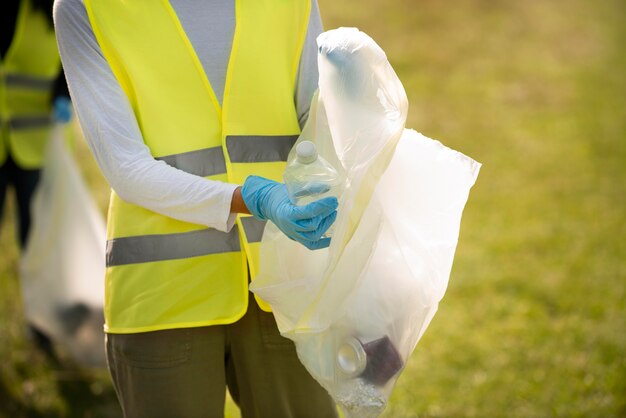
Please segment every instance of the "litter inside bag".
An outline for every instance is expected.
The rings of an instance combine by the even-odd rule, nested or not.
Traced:
[[[32,203],[33,222],[27,245],[20,264],[20,275],[22,292],[27,320],[42,331],[78,365],[86,367],[106,367],[104,348],[103,316],[105,257],[105,227],[104,222],[83,181],[75,161],[66,149],[62,127],[55,126],[47,148],[41,180]]]
[[[310,373],[332,396],[348,417],[376,417],[382,412],[398,377],[416,345],[432,319],[446,290],[458,237],[462,212],[481,165],[466,156],[405,127],[408,104],[404,89],[382,50],[370,37],[354,28],[338,28],[318,36],[319,90],[313,100],[308,121],[298,141],[309,140],[316,143],[319,153],[345,177],[345,188],[340,200],[334,234],[329,248],[313,252],[286,237],[272,224],[268,223],[262,239],[260,272],[251,285],[252,291],[270,304],[282,335],[294,341],[300,360]]]

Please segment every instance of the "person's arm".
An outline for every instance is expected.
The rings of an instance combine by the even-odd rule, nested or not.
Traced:
[[[242,187],[238,187],[234,190],[231,202],[230,212],[233,213],[250,214],[250,210],[247,207],[243,199],[241,191]]]
[[[59,48],[72,100],[88,144],[101,171],[115,192],[124,200],[169,217],[226,231],[232,227],[235,218],[231,214],[231,205],[237,185],[210,180],[181,171],[153,158],[145,143],[128,99],[111,70],[100,48],[92,29],[82,0],[57,0],[55,4],[55,23]],[[245,210],[237,206],[235,210]]]

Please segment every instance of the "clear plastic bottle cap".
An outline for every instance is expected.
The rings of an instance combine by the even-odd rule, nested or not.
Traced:
[[[366,354],[359,340],[355,338],[350,338],[342,343],[338,348],[336,360],[339,370],[344,374],[350,377],[355,377],[359,375],[364,371],[366,364]]]
[[[306,140],[299,143],[296,147],[296,153],[298,161],[302,163],[307,164],[311,163],[316,160],[318,155],[316,147],[314,143],[310,141]]]

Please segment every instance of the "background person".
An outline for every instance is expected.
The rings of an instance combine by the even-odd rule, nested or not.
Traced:
[[[17,233],[21,251],[25,248],[31,223],[30,207],[34,192],[39,182],[46,145],[53,122],[68,122],[71,117],[71,104],[60,62],[52,21],[52,10],[53,0],[23,0],[0,3],[0,171],[0,219],[3,211],[5,198],[9,186],[15,190],[19,222]],[[53,354],[49,339],[39,330],[30,325],[35,342],[48,353]]]

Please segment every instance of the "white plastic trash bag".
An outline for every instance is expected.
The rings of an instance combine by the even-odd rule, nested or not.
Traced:
[[[63,126],[55,126],[47,147],[41,180],[34,197],[31,209],[33,221],[26,248],[20,263],[21,286],[27,320],[45,333],[79,365],[86,367],[106,367],[106,362],[104,350],[103,316],[106,233],[104,222],[82,179],[76,163],[66,148]]]
[[[270,304],[282,335],[294,340],[301,361],[314,378],[331,394],[348,417],[375,417],[382,412],[400,372],[431,320],[446,289],[458,237],[462,212],[481,165],[468,157],[414,131],[404,129],[408,105],[403,87],[380,48],[371,38],[354,28],[341,28],[323,33],[318,39],[319,91],[313,101],[309,119],[299,139],[315,142],[320,153],[346,176],[345,190],[341,198],[333,237],[329,249],[311,251],[286,237],[272,224],[267,224],[261,245],[261,269],[250,289]]]

